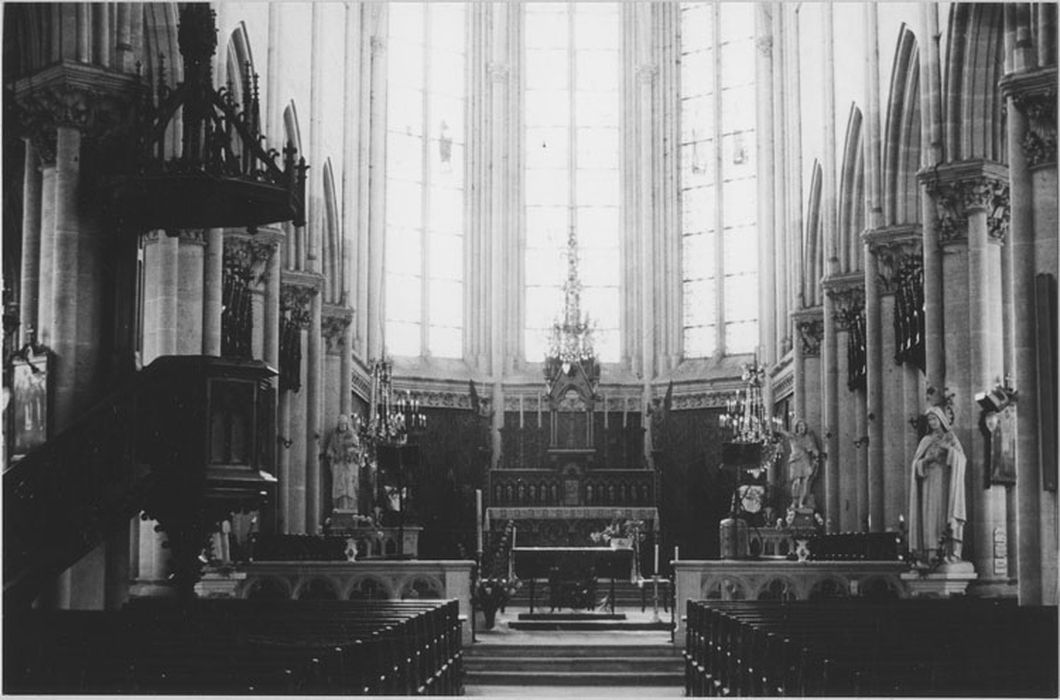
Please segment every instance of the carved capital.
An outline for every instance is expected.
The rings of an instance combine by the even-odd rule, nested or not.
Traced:
[[[1012,99],[1014,106],[1027,118],[1027,130],[1019,142],[1030,168],[1056,164],[1057,157],[1057,70],[1054,66],[1033,71],[1007,75],[1001,80],[1002,94]]]
[[[638,82],[643,85],[649,85],[653,82],[658,71],[658,67],[654,64],[642,64],[637,66],[636,70],[636,74]]]
[[[347,308],[327,305],[323,308],[321,322],[321,332],[326,344],[326,353],[331,354],[340,354],[345,351],[346,346],[345,339],[345,333],[353,319],[353,311]]]
[[[845,331],[849,330],[854,319],[863,313],[865,300],[864,279],[862,275],[857,274],[833,278],[823,281],[826,293],[833,303],[832,317],[839,331]]]
[[[286,282],[281,284],[280,302],[281,314],[286,321],[301,329],[308,329],[311,321],[310,301],[319,291],[318,287]]]
[[[54,161],[54,146],[49,147],[49,143],[54,141],[54,130],[60,127],[76,128],[90,138],[103,138],[132,127],[135,120],[135,109],[144,88],[137,77],[94,66],[64,61],[16,82],[13,91],[13,101],[19,121],[24,131],[40,149],[42,159],[46,164]]]
[[[773,36],[763,36],[756,39],[755,44],[757,50],[760,55],[767,56],[771,56],[773,48]]]
[[[268,268],[268,263],[277,250],[277,244],[273,241],[260,241],[250,237],[229,235],[224,238],[224,271],[226,275],[237,275],[247,282],[259,283],[264,281]]]
[[[1003,241],[1007,232],[1009,217],[1009,191],[1006,166],[982,161],[972,161],[944,165],[918,173],[929,195],[933,196],[936,212],[936,226],[940,245],[968,242],[968,217],[972,214],[985,211],[987,215],[988,236],[995,241]]]
[[[791,315],[795,328],[795,332],[798,336],[799,348],[803,357],[820,357],[820,342],[825,339],[825,315],[823,309],[814,309],[809,311],[797,312]]]
[[[876,264],[876,282],[878,292],[883,295],[895,294],[898,271],[910,261],[922,259],[922,233],[919,225],[915,225],[883,228],[865,232],[862,237],[872,254]]]
[[[383,37],[377,36],[372,36],[370,42],[372,53],[374,55],[382,55],[385,53],[387,46],[387,42]]]

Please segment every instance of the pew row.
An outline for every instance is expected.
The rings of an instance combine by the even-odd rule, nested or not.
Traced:
[[[462,695],[463,654],[457,601],[286,601],[198,600],[185,607],[166,600],[144,599],[130,602],[122,611],[30,611],[5,620],[4,692],[43,694],[338,694],[361,695]]]

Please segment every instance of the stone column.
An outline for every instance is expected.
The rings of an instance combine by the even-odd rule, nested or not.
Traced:
[[[206,243],[203,230],[182,230],[178,237],[178,269],[177,290],[178,304],[176,330],[176,355],[198,355],[204,344],[203,334],[204,328],[205,292],[204,283],[205,278],[204,263]]]
[[[386,142],[385,125],[386,106],[387,60],[385,36],[386,28],[385,13],[381,13],[376,35],[371,37],[372,59],[372,92],[370,161],[369,247],[367,259],[369,263],[368,278],[367,357],[372,358],[381,358],[384,351],[384,299],[383,288],[385,256],[385,183],[384,178],[386,157],[385,146]]]
[[[775,123],[776,113],[774,109],[774,29],[780,9],[779,3],[756,3],[755,8],[756,44],[755,65],[755,83],[757,107],[755,129],[757,162],[759,171],[767,176],[756,178],[758,237],[758,270],[768,270],[774,262],[774,248],[778,229],[774,225],[774,218],[777,208],[774,201],[774,187]],[[769,285],[775,283],[772,274],[760,278],[760,294],[758,307],[759,329],[759,340],[768,347],[775,347],[775,327],[778,309],[774,309],[770,303]],[[775,130],[783,133],[782,127]],[[791,263],[785,259],[785,266]],[[796,382],[799,375],[796,369]]]
[[[322,293],[312,295],[310,306],[310,322],[307,330],[306,379],[306,432],[305,436],[306,482],[306,533],[315,534],[319,531],[322,522],[321,511],[321,483],[320,462],[322,423],[322,372],[323,366],[322,337]]]
[[[37,339],[45,345],[51,345],[52,321],[54,313],[54,298],[53,291],[55,244],[55,162],[54,141],[51,141],[51,148],[39,148],[42,162],[41,189],[40,258],[39,272],[37,326]]]
[[[1055,272],[1055,261],[1048,258],[1048,249],[1056,245],[1056,193],[1044,196],[1038,188],[1042,181],[1056,174],[1056,68],[1029,69],[1024,56],[1017,56],[1022,59],[1016,67],[1020,71],[1004,77],[1002,88],[1007,99],[1007,125],[1011,214],[1012,293],[1015,308],[1023,310],[1036,308],[1035,274],[1044,271]],[[1017,530],[1014,534],[1017,540],[1018,594],[1021,605],[1056,605],[1056,494],[1043,490],[1042,470],[1049,467],[1041,460],[1042,431],[1055,430],[1055,426],[1043,426],[1039,403],[1049,389],[1041,386],[1038,374],[1038,339],[1034,314],[1025,311],[1014,315],[1014,385],[1019,392],[1017,410],[1017,478],[1016,482]]]
[[[935,390],[951,394],[956,417],[953,429],[967,454],[966,486],[968,517],[964,530],[964,557],[974,563],[978,578],[970,591],[979,595],[995,595],[1007,592],[1007,557],[995,557],[994,546],[995,532],[1006,532],[1004,487],[990,484],[985,468],[985,444],[977,428],[980,410],[973,397],[975,393],[993,388],[1001,377],[1003,362],[1000,274],[1000,256],[997,241],[1003,240],[1008,222],[1007,168],[978,160],[943,165],[921,176],[937,207],[935,224],[943,249],[946,386]]]
[[[301,336],[302,357],[297,367],[281,367],[281,372],[297,373],[299,390],[282,390],[281,417],[287,424],[285,442],[281,445],[280,470],[281,501],[284,512],[285,532],[292,534],[305,534],[309,516],[307,505],[308,466],[307,457],[311,442],[316,443],[309,434],[307,403],[309,372],[307,358],[308,335],[312,319],[312,300],[319,295],[319,276],[293,272],[283,274],[281,290],[281,314],[286,324],[291,324]]]
[[[223,251],[224,245],[223,228],[211,228],[206,230],[203,273],[202,354],[219,357],[221,353],[221,325],[223,268]]]
[[[913,453],[907,451],[906,438],[911,432],[908,420],[918,409],[907,410],[904,388],[908,365],[896,364],[895,307],[895,295],[899,273],[908,266],[922,264],[921,235],[918,225],[913,224],[866,231],[864,238],[871,253],[871,266],[867,267],[866,290],[875,289],[878,295],[879,323],[878,372],[874,373],[870,367],[869,389],[871,395],[874,379],[877,374],[879,406],[870,409],[875,415],[876,433],[870,432],[870,448],[873,441],[879,440],[879,471],[877,488],[881,489],[882,507],[879,516],[873,515],[874,527],[878,516],[883,518],[878,529],[897,531],[899,524],[899,515],[905,516],[907,509],[908,471]],[[919,398],[918,386],[914,393]]]
[[[79,297],[83,290],[79,290],[79,237],[82,229],[78,205],[78,193],[80,173],[81,132],[72,126],[58,126],[57,132],[55,191],[55,225],[54,274],[52,285],[55,312],[51,319],[50,346],[55,353],[53,408],[53,430],[59,432],[69,424],[75,416],[78,381],[75,363]]]
[[[41,257],[42,181],[40,169],[40,156],[32,139],[25,139],[24,171],[23,176],[23,202],[20,299],[21,346],[28,342],[32,336],[39,338],[38,329],[38,315]]]
[[[858,438],[857,423],[858,402],[856,395],[847,388],[848,359],[847,346],[853,316],[864,312],[864,280],[861,272],[825,278],[823,285],[826,293],[825,342],[828,355],[825,359],[826,383],[826,399],[835,409],[834,418],[828,421],[829,441],[829,463],[835,465],[835,495],[837,510],[829,513],[835,525],[843,532],[857,531],[865,514],[859,511],[859,495],[863,490],[864,473],[860,470],[855,442]],[[832,341],[829,348],[829,329]]]

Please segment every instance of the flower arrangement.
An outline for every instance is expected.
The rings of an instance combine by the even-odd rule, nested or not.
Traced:
[[[622,522],[615,518],[610,524],[600,531],[590,533],[590,538],[593,543],[611,544],[612,540],[621,539],[629,540],[631,544],[637,542],[643,541],[645,537],[644,532],[645,525],[643,521],[628,519]]]

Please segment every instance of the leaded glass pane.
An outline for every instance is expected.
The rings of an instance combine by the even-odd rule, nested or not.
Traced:
[[[464,202],[462,192],[458,190],[441,188],[431,188],[430,213],[428,224],[430,232],[449,233],[458,233],[462,232]]]
[[[584,205],[616,205],[620,200],[619,177],[617,170],[580,168],[576,173],[576,194],[578,203]]]
[[[462,283],[458,281],[434,279],[430,281],[428,301],[431,324],[436,326],[461,327],[463,320]]]
[[[754,352],[758,343],[758,321],[746,321],[726,324],[726,346],[728,355]]]
[[[409,136],[403,133],[387,132],[387,174],[389,178],[407,181],[420,181],[422,174],[422,139],[415,136]]]
[[[726,275],[733,274],[754,273],[758,267],[757,250],[758,252],[757,229],[753,226],[748,226],[726,230],[724,236],[724,266]]]
[[[722,87],[729,87],[753,84],[756,66],[754,44],[749,40],[727,43],[722,46]]]
[[[686,357],[708,357],[714,354],[716,343],[716,332],[714,326],[693,326],[684,328],[684,353]]]
[[[689,53],[683,53],[681,57],[680,77],[681,95],[685,98],[706,95],[713,92],[714,78],[714,52],[710,49],[693,51]]]
[[[567,90],[540,89],[528,90],[524,94],[524,119],[528,129],[536,127],[562,127],[564,135],[570,121],[570,110],[568,94]]]
[[[407,323],[388,320],[386,324],[386,333],[387,349],[390,354],[400,356],[418,356],[420,352],[420,325],[416,323]]]
[[[589,127],[591,128],[578,128],[576,132],[576,167],[583,168],[612,169],[617,172],[619,165],[619,133],[617,128]]]
[[[563,205],[568,202],[569,194],[569,185],[567,171],[562,169],[528,169],[525,174],[526,202],[542,205]]]
[[[421,278],[409,275],[392,274],[387,276],[386,291],[386,299],[388,320],[397,322],[418,323],[421,316]],[[418,354],[418,350],[413,354]]]
[[[747,130],[754,127],[756,118],[755,111],[755,95],[753,86],[741,86],[722,90],[722,132],[727,133]]]
[[[525,145],[526,153],[526,167],[530,169],[551,168],[562,169],[565,173],[568,166],[568,129],[563,127],[527,127]]]
[[[428,327],[428,341],[431,355],[436,357],[451,358],[460,358],[462,354],[463,330],[459,327],[444,327],[432,325]]]
[[[715,277],[716,260],[715,245],[715,237],[713,233],[687,235],[683,237],[683,257],[684,279],[688,280],[699,279],[707,279]]]
[[[538,50],[528,49],[525,70],[526,81],[525,85],[528,90],[536,90],[564,91],[568,88],[569,82],[568,51],[561,49]]]
[[[722,192],[723,201],[725,205],[723,209],[724,225],[730,227],[753,223],[756,219],[756,181],[752,179],[742,179],[723,183]]]
[[[576,221],[579,245],[583,250],[590,249],[613,248],[617,252],[617,247],[613,246],[618,236],[620,224],[620,210],[618,206],[611,207],[578,207],[576,211]]]
[[[423,135],[423,91],[413,88],[401,87],[401,83],[390,83],[387,94],[388,108],[388,131],[417,136]]]
[[[729,276],[725,276],[725,312],[727,321],[740,321],[751,320],[757,318],[758,302],[757,275],[752,273]]]
[[[691,280],[684,283],[683,288],[684,293],[683,300],[685,319],[685,324],[689,326],[700,326],[714,324],[716,317],[716,313],[714,300],[715,296],[714,280]]]
[[[753,131],[746,131],[727,135],[722,138],[723,157],[722,164],[723,179],[751,178],[755,177],[755,136]]]
[[[714,149],[712,141],[698,141],[682,145],[680,154],[682,186],[689,189],[712,185],[714,181]]]
[[[422,223],[422,186],[417,183],[394,179],[387,182],[387,202],[386,217],[388,226],[399,227],[419,227]]]
[[[712,138],[714,131],[714,102],[712,96],[696,96],[681,99],[681,142],[685,143]]]
[[[575,52],[576,70],[576,88],[580,90],[609,91],[617,91],[618,85],[619,60],[617,51],[579,50]]]
[[[702,187],[682,191],[682,231],[687,234],[713,230],[715,214],[715,190],[711,187]]]
[[[752,3],[721,3],[720,30],[722,41],[731,41],[738,38],[753,37],[755,33],[754,24],[754,14],[756,5]]]
[[[619,298],[617,285],[612,287],[586,287],[582,293],[582,311],[588,314],[599,329],[617,328],[619,323],[619,314],[618,310]]]
[[[574,97],[577,116],[579,124],[590,124],[599,127],[619,127],[619,100],[616,92],[606,92],[590,89],[577,91]]]
[[[458,235],[447,235],[436,233],[429,237],[428,242],[429,255],[427,259],[428,267],[428,273],[432,279],[445,279],[458,281],[463,279],[463,237]],[[431,315],[432,320],[437,321],[432,313]]]

